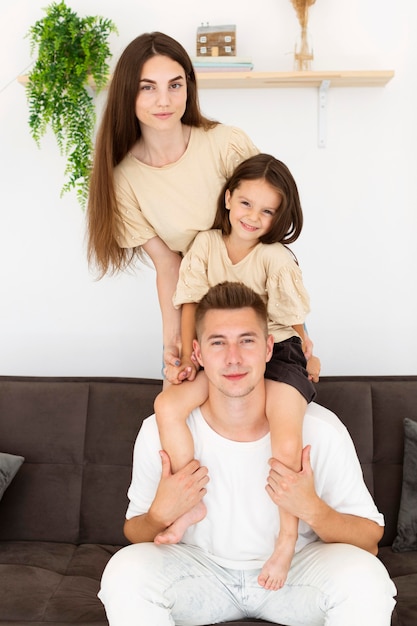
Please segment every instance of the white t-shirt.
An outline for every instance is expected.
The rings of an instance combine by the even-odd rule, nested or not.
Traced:
[[[200,409],[195,409],[187,420],[195,441],[195,458],[208,467],[210,479],[205,500],[208,515],[200,522],[190,527],[184,535],[182,543],[199,547],[221,565],[233,569],[245,569],[260,568],[272,551],[279,526],[278,510],[265,491],[266,480],[269,470],[268,460],[271,456],[271,450],[269,434],[254,442],[235,442],[219,435],[205,422]],[[333,508],[340,512],[368,518],[383,526],[384,521],[364,483],[362,472],[350,435],[344,426],[332,412],[312,402],[308,406],[304,420],[303,437],[304,445],[311,444],[311,459],[317,494]],[[151,416],[144,421],[135,445],[132,481],[128,493],[130,502],[126,515],[127,519],[146,512],[152,503],[161,473],[161,462],[159,454],[161,447],[155,416]],[[308,525],[300,521],[296,552],[319,538]]]

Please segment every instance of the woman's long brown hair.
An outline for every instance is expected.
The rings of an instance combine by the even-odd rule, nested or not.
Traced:
[[[218,123],[204,117],[200,111],[195,73],[189,56],[181,44],[172,38],[159,32],[141,34],[126,47],[117,64],[110,85],[106,104],[96,140],[94,161],[90,181],[87,215],[87,256],[89,264],[97,269],[100,277],[122,270],[128,267],[139,250],[134,248],[121,248],[116,241],[117,224],[120,219],[120,211],[117,205],[114,186],[114,169],[123,159],[141,135],[141,129],[135,114],[135,106],[142,69],[145,62],[154,56],[159,55],[167,56],[180,64],[184,69],[187,82],[187,97],[186,108],[182,120],[183,124],[209,129]]]

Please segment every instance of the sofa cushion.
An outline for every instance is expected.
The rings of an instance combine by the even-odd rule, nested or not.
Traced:
[[[24,461],[24,457],[18,455],[14,455],[6,453],[0,452],[0,499],[2,498],[5,491],[11,482]]]
[[[133,445],[143,418],[153,412],[153,400],[161,388],[161,382],[155,380],[73,379],[25,378],[17,380],[0,376],[0,441],[3,448],[14,454],[21,454],[27,459],[2,500],[0,541],[54,541],[68,543],[95,543],[119,545],[127,543],[123,533],[123,524],[128,502],[126,493],[130,483]],[[13,419],[5,419],[12,414]]]
[[[9,380],[2,381],[0,397],[0,439],[2,447],[11,453],[25,456],[25,462],[3,498],[0,531],[0,540],[60,541],[70,543],[77,543],[79,536],[80,511],[83,481],[84,447],[88,408],[89,383],[69,382],[65,384],[57,381],[42,380],[38,381],[24,379],[17,385]],[[12,418],[6,419],[9,414]]]
[[[393,551],[398,552],[417,550],[417,423],[407,418],[404,421],[404,453],[403,472],[402,489],[397,529],[398,533],[394,540],[392,547]]]
[[[34,542],[0,542],[0,578],[3,582],[0,588],[1,623],[19,623],[46,622],[56,625],[69,623],[86,624],[91,622],[96,626],[107,623],[103,606],[97,597],[102,572],[109,558],[117,551],[118,547],[113,546],[84,544],[80,546],[66,543]]]
[[[416,573],[396,578],[395,576],[393,579],[395,586],[396,584],[398,595],[398,600],[392,622],[394,626],[415,626],[416,622],[417,608],[417,596],[416,592],[417,586],[417,573]]]

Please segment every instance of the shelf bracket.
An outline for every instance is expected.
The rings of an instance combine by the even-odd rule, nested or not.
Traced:
[[[331,80],[323,80],[320,85],[318,93],[318,145],[321,149],[326,147],[327,112],[327,100],[328,92],[330,85]]]

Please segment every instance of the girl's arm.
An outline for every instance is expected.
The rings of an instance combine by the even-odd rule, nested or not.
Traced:
[[[166,244],[158,237],[154,237],[142,246],[143,250],[149,255],[155,267],[156,273],[156,281],[159,303],[161,311],[164,353],[164,361],[167,365],[170,364],[174,365],[180,354],[180,347],[181,339],[180,335],[181,321],[181,311],[174,308],[172,300],[178,281],[179,269],[181,262],[181,258],[179,254],[170,250]]]
[[[304,325],[293,325],[292,328],[299,334],[302,341],[302,347],[303,351],[306,355],[307,361],[307,370],[310,380],[315,383],[319,381],[320,372],[321,368],[321,364],[320,359],[312,354],[312,350],[313,344],[306,333]]]
[[[191,371],[187,375],[188,380],[194,380],[196,373],[199,368],[197,362],[192,359],[193,351],[193,341],[196,337],[195,322],[195,313],[197,305],[196,303],[186,303],[182,305],[181,320],[181,333],[182,351],[181,364],[191,368]]]

